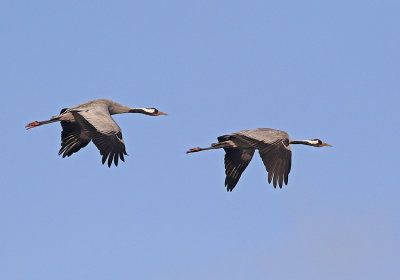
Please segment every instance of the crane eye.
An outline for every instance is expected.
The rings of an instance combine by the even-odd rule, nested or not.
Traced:
[[[322,143],[322,141],[318,139],[316,140],[318,140],[318,144],[321,145]]]
[[[157,114],[160,112],[157,110],[158,109],[152,108],[154,109],[154,113]]]

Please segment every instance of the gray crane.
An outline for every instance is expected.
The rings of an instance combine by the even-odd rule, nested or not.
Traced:
[[[267,128],[259,128],[252,130],[244,130],[234,133],[221,136],[217,138],[219,142],[211,144],[211,147],[205,148],[192,148],[185,153],[191,153],[206,150],[223,148],[225,151],[225,175],[226,173],[225,185],[228,191],[232,191],[238,182],[244,170],[246,169],[252,158],[257,148],[268,173],[268,184],[272,181],[275,189],[278,183],[281,189],[283,182],[288,185],[288,178],[291,168],[291,150],[289,144],[302,144],[317,147],[332,146],[318,139],[306,140],[294,140],[290,139],[287,133],[283,131]]]
[[[138,113],[153,116],[168,115],[154,108],[130,108],[117,103],[111,100],[105,99],[99,99],[81,104],[75,107],[62,109],[59,115],[53,117],[49,120],[39,122],[39,121],[32,122],[26,125],[26,129],[30,129],[42,125],[60,121],[62,126],[61,141],[61,148],[59,151],[59,155],[63,154],[62,157],[70,156],[89,144],[91,140],[99,150],[102,157],[102,163],[104,164],[108,157],[108,166],[111,167],[113,161],[117,167],[119,158],[124,162],[124,155],[127,155],[121,129],[111,116],[115,114],[130,113]]]

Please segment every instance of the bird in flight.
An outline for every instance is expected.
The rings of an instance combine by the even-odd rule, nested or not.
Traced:
[[[244,130],[234,133],[218,137],[218,143],[212,143],[210,148],[192,148],[185,153],[192,153],[207,150],[223,148],[225,151],[225,175],[226,173],[225,185],[228,191],[232,191],[238,182],[244,170],[246,169],[252,158],[256,149],[257,149],[268,173],[268,184],[272,181],[275,189],[278,183],[280,188],[282,188],[283,182],[288,185],[288,178],[291,168],[291,154],[290,144],[302,144],[317,147],[332,146],[318,139],[306,140],[294,140],[290,139],[287,133],[283,131],[267,128],[260,128],[252,130]]]
[[[102,157],[102,163],[104,164],[108,157],[108,166],[111,167],[113,161],[117,167],[119,158],[124,162],[124,155],[127,155],[121,129],[111,116],[115,114],[130,113],[138,113],[153,116],[168,115],[154,108],[130,108],[117,103],[111,100],[105,99],[97,99],[79,105],[75,107],[67,108],[62,109],[59,115],[53,117],[49,120],[39,122],[39,121],[32,122],[26,125],[26,129],[30,129],[42,125],[60,121],[62,126],[61,141],[61,148],[59,151],[59,155],[63,154],[62,157],[70,156],[86,146],[92,141],[99,150]]]

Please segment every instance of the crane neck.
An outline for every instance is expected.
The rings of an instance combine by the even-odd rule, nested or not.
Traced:
[[[290,139],[289,142],[289,144],[301,144],[305,145],[314,146],[319,143],[317,142],[319,141],[309,140],[294,140]]]
[[[138,113],[142,114],[151,115],[154,113],[154,109],[150,108],[130,108],[129,111],[129,113]]]
[[[126,113],[130,112],[131,108],[122,105],[114,102],[108,106],[109,111],[111,115],[118,114]]]
[[[117,104],[119,105],[117,106],[109,106],[109,111],[111,115],[117,114],[130,113],[151,114],[149,113],[151,113],[149,109],[145,108],[132,108]]]

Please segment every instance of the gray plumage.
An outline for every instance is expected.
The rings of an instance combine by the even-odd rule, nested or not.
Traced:
[[[98,99],[84,103],[74,107],[62,109],[59,115],[53,117],[49,120],[40,122],[36,121],[29,124],[25,127],[28,129],[45,124],[60,121],[62,126],[61,141],[61,147],[59,153],[63,158],[77,152],[82,148],[88,145],[91,140],[99,150],[102,157],[103,164],[108,160],[108,166],[110,167],[113,161],[117,167],[119,158],[124,162],[124,155],[127,155],[121,129],[110,115],[125,113],[139,113],[152,116],[167,115],[154,108],[130,108],[117,103],[111,100],[105,99]]]
[[[225,185],[228,191],[232,191],[238,182],[244,170],[246,169],[252,158],[256,149],[257,149],[268,173],[268,183],[272,182],[275,189],[278,184],[281,189],[283,184],[288,184],[288,178],[291,168],[291,150],[289,144],[303,144],[317,147],[330,146],[318,139],[308,140],[290,140],[288,134],[283,131],[267,128],[259,128],[252,130],[244,130],[234,133],[225,135],[218,137],[218,143],[213,143],[209,148],[192,148],[186,153],[198,152],[204,150],[223,148],[225,151],[225,175],[226,173]]]

